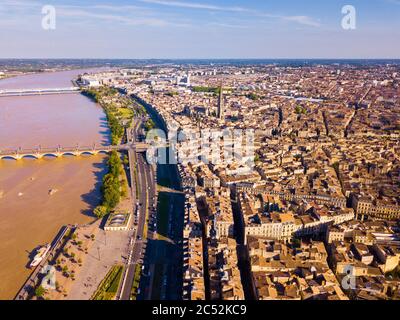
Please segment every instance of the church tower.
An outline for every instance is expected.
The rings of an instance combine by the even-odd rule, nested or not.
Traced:
[[[224,102],[223,87],[221,82],[221,84],[219,90],[218,108],[217,115],[218,119],[223,120],[224,120],[225,117]]]

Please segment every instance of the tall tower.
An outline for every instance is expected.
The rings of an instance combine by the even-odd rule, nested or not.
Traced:
[[[218,106],[217,115],[218,119],[223,120],[224,120],[225,114],[224,106],[224,102],[223,87],[221,82],[220,89],[218,102]]]

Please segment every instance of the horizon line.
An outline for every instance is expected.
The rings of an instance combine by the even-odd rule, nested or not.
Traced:
[[[342,58],[344,57],[338,58],[305,58],[301,57],[297,58],[211,58],[151,58],[92,58],[88,58],[84,57],[76,58],[70,58],[66,57],[60,58],[35,57],[23,58],[12,58],[6,57],[8,58],[0,58],[0,60],[168,60],[172,61],[181,60],[217,60],[215,61],[222,60],[249,60],[247,61],[256,60],[400,60],[400,57],[376,57],[364,58],[366,57],[360,58]]]

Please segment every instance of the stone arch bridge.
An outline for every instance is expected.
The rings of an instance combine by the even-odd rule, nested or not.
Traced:
[[[86,146],[64,147],[59,146],[55,148],[43,148],[39,147],[36,149],[25,149],[19,148],[16,150],[0,150],[0,160],[5,159],[9,159],[20,160],[24,158],[29,158],[40,159],[47,156],[57,157],[67,156],[96,155],[102,153],[109,153],[114,150],[127,150],[132,149],[138,152],[144,152],[148,149],[148,145],[144,143],[137,143],[135,144],[125,144],[114,146]]]

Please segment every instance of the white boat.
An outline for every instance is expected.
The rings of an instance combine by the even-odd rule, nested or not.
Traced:
[[[33,268],[39,265],[40,263],[49,251],[51,246],[49,245],[51,244],[46,244],[48,245],[43,246],[37,250],[37,253],[30,264],[30,268]]]

